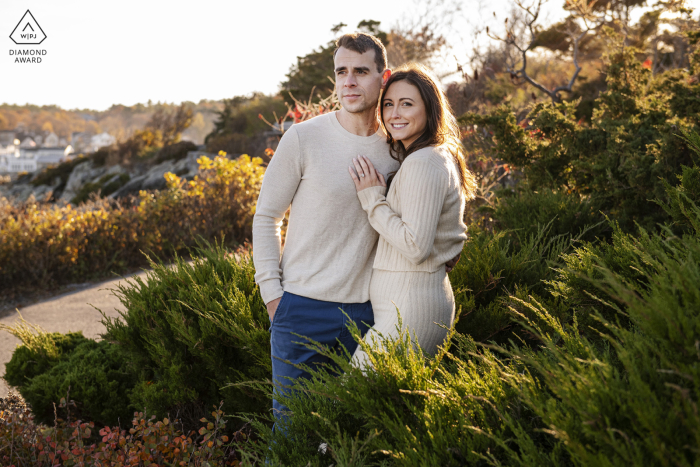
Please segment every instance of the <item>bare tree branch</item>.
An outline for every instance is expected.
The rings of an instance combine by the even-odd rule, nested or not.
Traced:
[[[517,30],[517,21],[511,21],[510,25],[507,18],[505,22],[506,28],[504,37],[491,33],[487,27],[486,31],[488,36],[493,39],[503,42],[508,46],[518,51],[519,59],[507,67],[506,71],[510,73],[513,82],[526,82],[548,96],[554,102],[562,102],[561,92],[572,93],[574,85],[582,69],[579,60],[580,43],[589,32],[598,28],[603,24],[604,20],[600,15],[596,15],[593,10],[596,1],[590,2],[583,0],[571,0],[569,4],[572,14],[572,19],[564,32],[570,39],[573,50],[573,64],[575,69],[568,83],[558,86],[551,90],[530,76],[527,71],[528,55],[537,45],[539,30],[538,20],[542,10],[542,6],[546,0],[537,0],[531,4],[526,4],[521,0],[515,0],[515,4],[524,14],[524,28],[529,34],[529,40],[523,44],[519,39],[523,34]],[[580,26],[575,20],[579,20]]]

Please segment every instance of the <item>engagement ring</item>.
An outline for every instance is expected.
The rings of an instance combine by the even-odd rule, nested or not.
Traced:
[[[366,175],[363,173],[361,173],[360,176],[363,177]]]

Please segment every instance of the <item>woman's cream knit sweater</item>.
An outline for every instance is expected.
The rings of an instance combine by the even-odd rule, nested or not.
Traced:
[[[370,286],[370,298],[373,307],[375,324],[363,339],[372,345],[379,334],[396,339],[399,331],[407,330],[425,352],[433,355],[443,342],[454,319],[454,299],[450,283],[445,271],[445,262],[455,257],[461,250],[466,237],[466,227],[463,221],[465,199],[461,192],[459,175],[450,154],[442,148],[428,147],[412,153],[404,162],[396,174],[386,197],[384,187],[374,187],[357,192],[363,208],[367,212],[370,224],[380,235]],[[353,364],[362,368],[371,364],[369,357],[359,346],[353,357]],[[397,307],[402,317],[402,328],[398,328]]]
[[[465,202],[461,192],[459,175],[449,152],[441,147],[427,147],[414,152],[405,160],[395,176],[385,198],[385,187],[373,187],[357,192],[363,209],[367,212],[370,224],[380,235],[373,269],[395,271],[418,271],[433,272],[444,267],[445,263],[460,253],[467,236],[463,218]]]

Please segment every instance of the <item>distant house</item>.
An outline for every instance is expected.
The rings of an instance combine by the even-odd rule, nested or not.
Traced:
[[[45,147],[54,147],[59,146],[59,139],[57,135],[55,133],[51,132],[44,140],[42,146]]]
[[[86,132],[73,132],[71,135],[71,139],[70,144],[74,149],[78,153],[84,152],[88,152],[90,149],[91,135]]]
[[[109,146],[115,143],[116,139],[111,135],[105,132],[97,135],[92,136],[90,142],[91,150],[96,151],[100,148]]]
[[[37,146],[37,144],[32,137],[25,137],[21,142],[19,145],[20,149],[24,149],[33,148]]]
[[[0,147],[6,146],[15,144],[14,143],[15,135],[15,131],[13,130],[0,130]]]
[[[32,154],[21,156],[23,155],[4,155],[0,156],[0,172],[5,173],[32,172],[37,170],[37,162]]]
[[[72,159],[73,149],[69,144],[67,147],[58,146],[54,147],[45,147],[26,150],[27,152],[31,151],[36,162],[37,169],[42,169],[49,166],[58,164],[64,161]]]

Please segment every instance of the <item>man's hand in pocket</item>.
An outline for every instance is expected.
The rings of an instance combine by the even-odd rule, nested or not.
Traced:
[[[274,319],[274,316],[276,312],[278,306],[281,300],[281,297],[278,298],[273,300],[266,304],[267,308],[267,310],[271,323]]]

